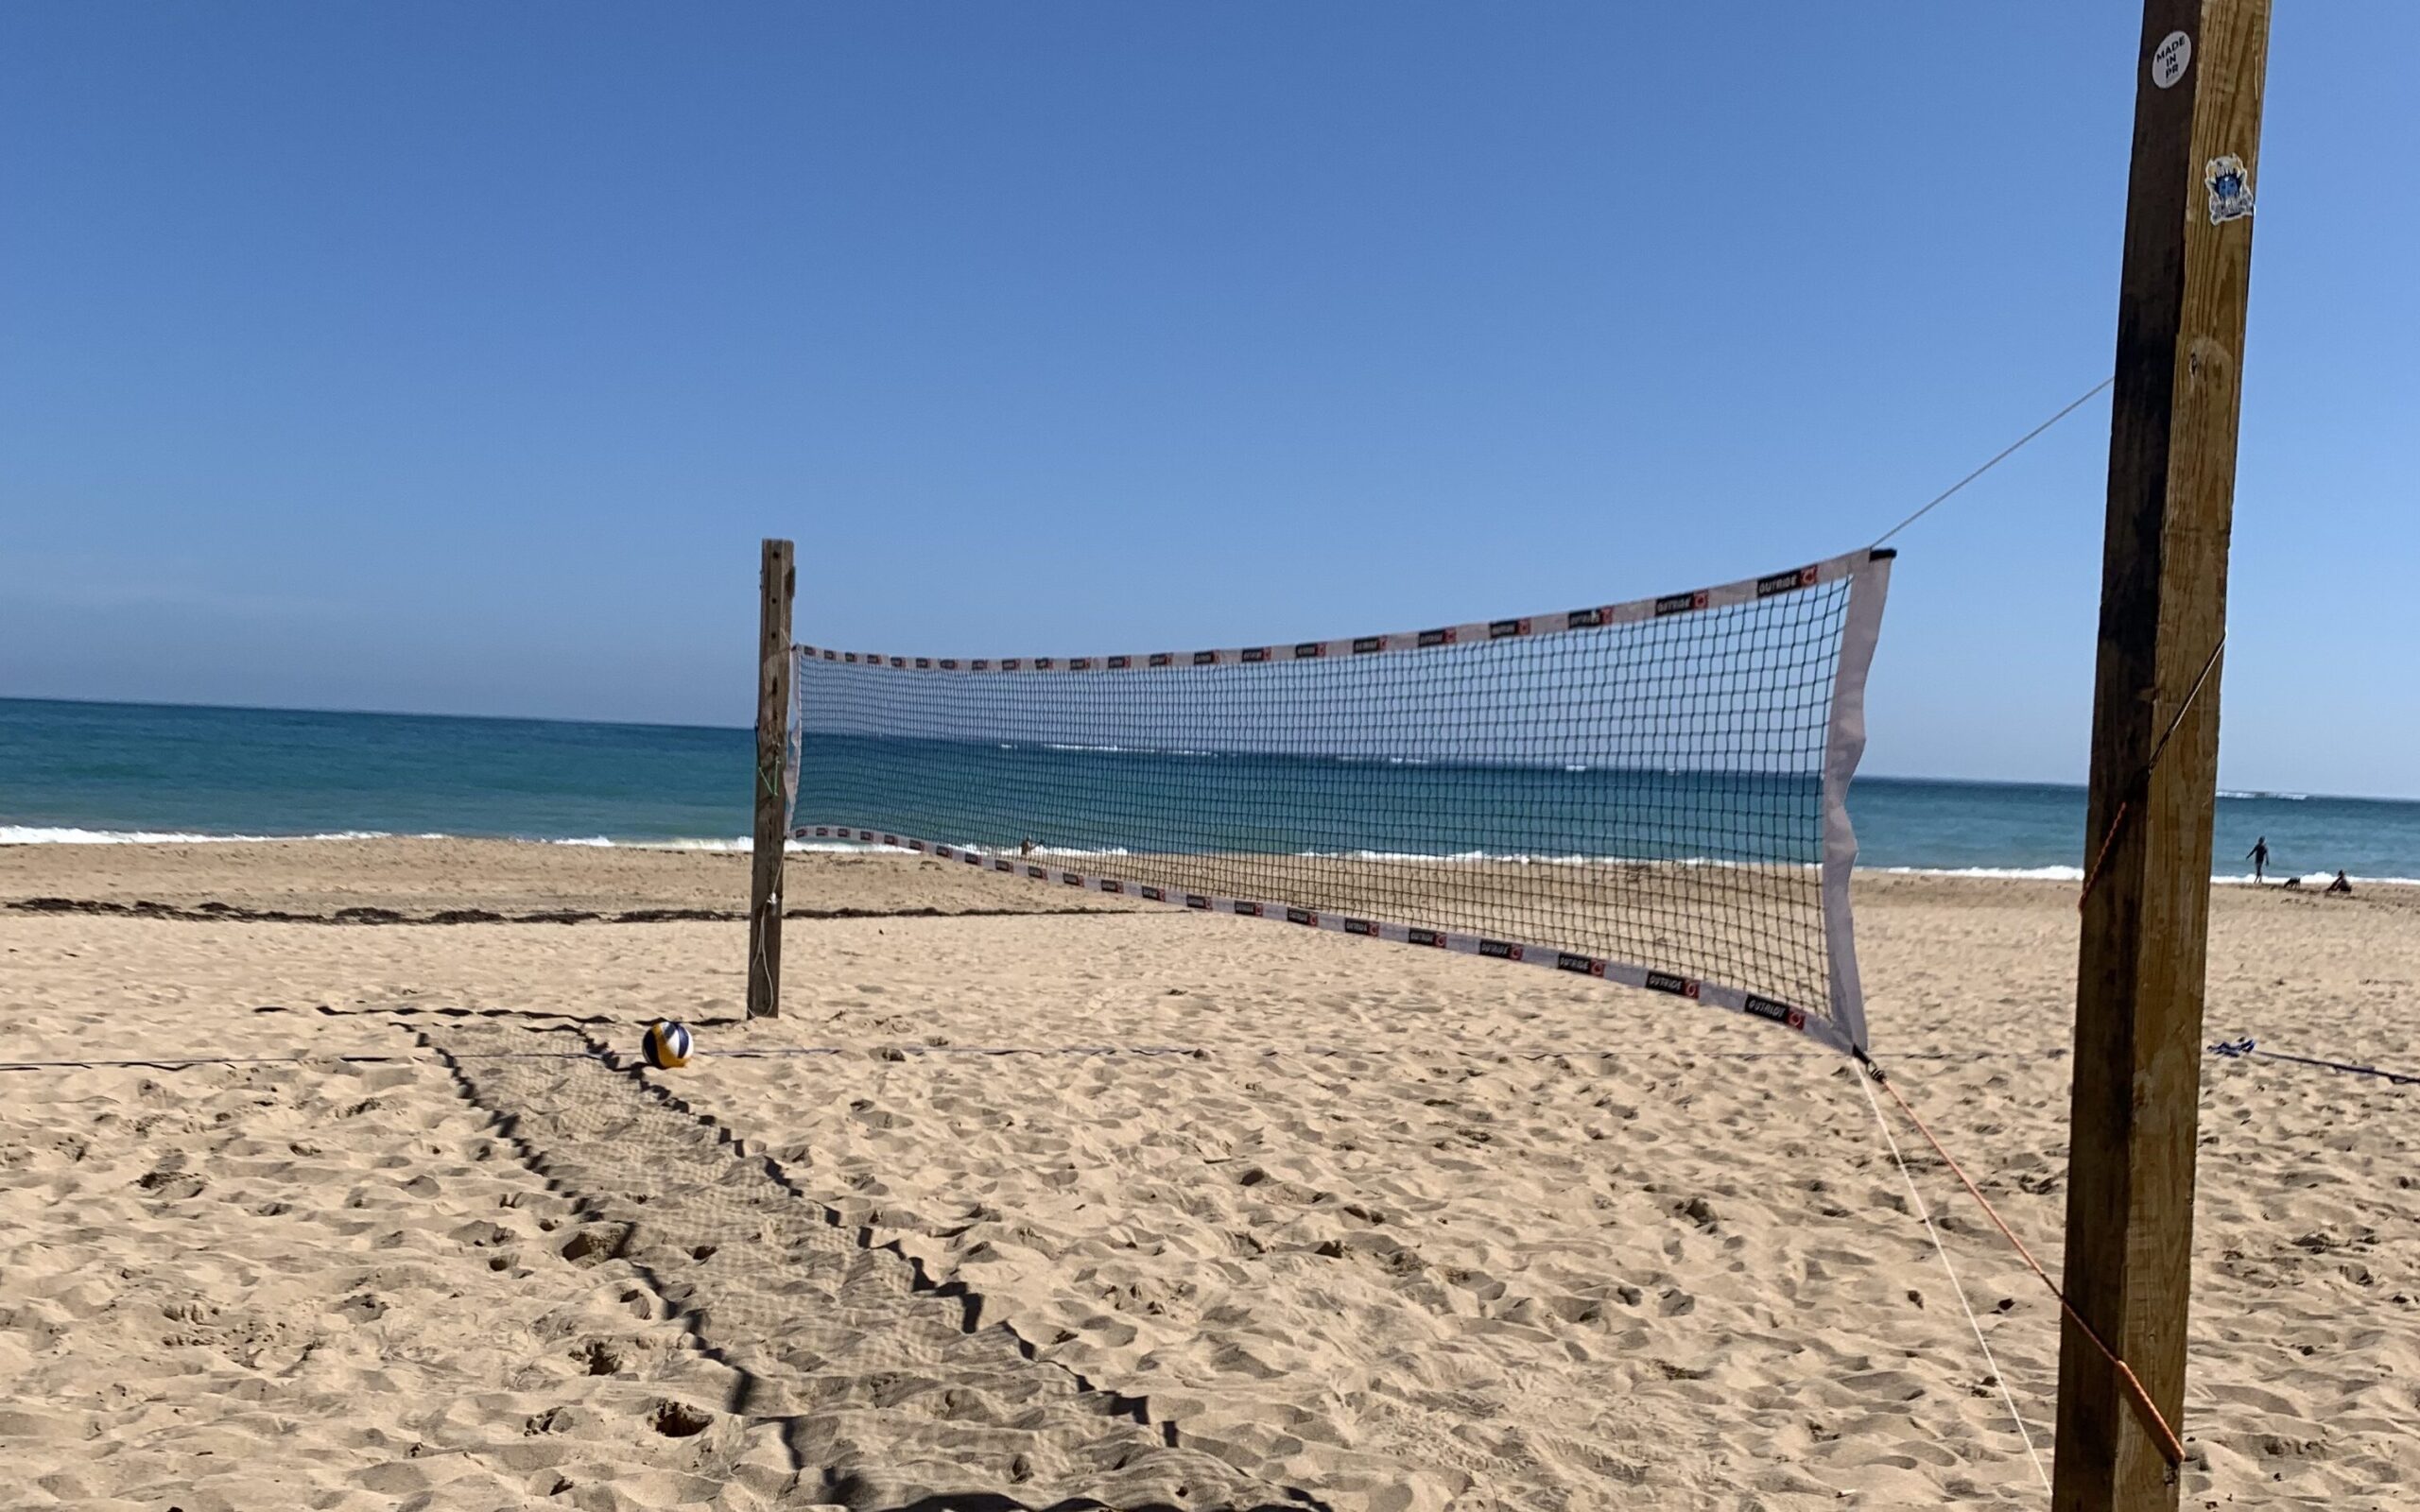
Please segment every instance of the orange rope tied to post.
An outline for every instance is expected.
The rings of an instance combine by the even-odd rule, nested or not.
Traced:
[[[2080,914],[2098,879],[2126,818],[2132,799],[2120,802],[2107,833],[2083,881],[2077,904]]]
[[[2144,797],[2158,761],[2217,664],[2225,644],[2226,636],[2222,631],[2190,690],[2146,760],[2141,771],[2128,788],[2133,796],[2120,802],[2080,891],[2078,908],[2081,913],[2108,858],[2135,798]]]
[[[2160,1413],[2131,1366],[2084,1320],[1973,1182],[1876,1067],[1873,1074],[2031,1269],[2056,1297],[2062,1309],[2115,1369],[2129,1397],[2172,1469],[2182,1465],[2185,1453],[2181,1440]],[[2131,796],[2120,800],[2083,883],[2076,906],[2082,913],[2137,799],[2146,797],[2156,765],[2218,663],[2227,640],[2222,630],[2193,684],[2130,785]]]
[[[1864,1065],[1927,1143],[1951,1171],[2029,1267],[2058,1302],[2062,1310],[2114,1369],[2148,1432],[2152,1434],[2170,1467],[2181,1467],[2187,1452],[2175,1430],[2169,1424],[2130,1366],[2110,1347],[2070,1303],[2064,1293],[1956,1160],[1877,1066],[1869,1060]]]

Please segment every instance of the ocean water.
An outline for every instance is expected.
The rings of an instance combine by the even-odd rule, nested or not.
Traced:
[[[0,699],[0,844],[334,835],[452,834],[583,843],[744,849],[749,826],[753,732],[742,730]],[[959,782],[959,813],[998,811],[969,833],[928,837],[1007,846],[1021,836],[1013,798],[1019,769],[1083,770],[1086,786],[1106,796],[1102,833],[1073,841],[1113,846],[1115,806],[1180,791],[1201,847],[1465,854],[1474,812],[1524,816],[1517,851],[1542,858],[1600,853],[1555,816],[1600,806],[1577,801],[1588,783],[1650,783],[1678,815],[1707,807],[1689,790],[1720,782],[1731,812],[1798,813],[1806,796],[1781,779],[1715,779],[1537,769],[1490,772],[1355,768],[1350,778],[1370,823],[1340,828],[1321,787],[1340,784],[1338,765],[1287,757],[1186,757],[981,746],[917,751]],[[2081,879],[2083,861],[2083,794],[2081,787],[1869,778],[1856,782],[1850,801],[1864,868]],[[2420,879],[2420,802],[2277,793],[2224,793],[2218,808],[2215,872],[2226,881],[2250,875],[2243,854],[2265,834],[2273,875],[2325,876],[2341,867],[2358,880]],[[1232,783],[1282,783],[1302,796],[1290,827],[1232,833],[1219,827],[1217,792]],[[1679,821],[1646,846],[1656,857],[1723,857],[1718,838]],[[801,821],[845,821],[846,815],[802,801]],[[1369,804],[1368,794],[1399,790],[1399,800]]]
[[[0,699],[0,841],[430,833],[561,840],[737,843],[750,830],[753,731],[738,730]]]

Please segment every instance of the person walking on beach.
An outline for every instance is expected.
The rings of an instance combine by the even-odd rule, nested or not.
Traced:
[[[2325,890],[2328,895],[2351,896],[2353,890],[2344,869],[2339,869]]]
[[[2246,855],[2254,863],[2256,885],[2260,885],[2264,882],[2265,867],[2269,858],[2269,851],[2264,835],[2256,838],[2256,845]]]

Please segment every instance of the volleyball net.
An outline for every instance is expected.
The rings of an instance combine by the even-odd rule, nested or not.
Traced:
[[[897,848],[1031,882],[1544,967],[1657,991],[1764,1018],[1855,1054],[1867,1048],[1847,885],[1857,850],[1845,800],[1864,744],[1863,696],[1893,554],[1863,551],[1755,578],[1650,599],[1397,633],[1198,651],[955,660],[795,645],[788,787],[790,834],[799,841]]]

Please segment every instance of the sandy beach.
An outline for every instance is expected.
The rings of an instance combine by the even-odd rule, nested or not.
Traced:
[[[1780,1508],[2047,1504],[2035,1469],[1846,1062],[1767,1024],[1552,972],[1085,897],[908,856],[794,857],[783,1017],[741,1023],[745,856],[490,842],[401,841],[0,848],[0,986],[13,1062],[86,1061],[0,1074],[0,1506],[142,1508],[863,1507]],[[2400,1507],[2420,1476],[2420,1089],[2270,1059],[2205,1058],[2185,1505]],[[1876,1055],[2046,1262],[2060,1255],[2075,917],[2072,885],[1874,875],[1857,894]],[[2225,886],[2215,898],[2206,1039],[2420,1073],[2420,893],[2375,888],[2348,901]],[[1933,1160],[1912,1162],[2035,1450],[2050,1458],[2057,1310]],[[658,1015],[689,1021],[706,1056],[672,1074],[637,1064],[639,1026]]]

